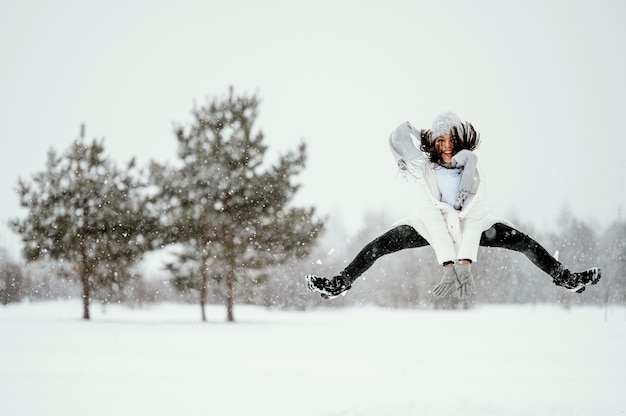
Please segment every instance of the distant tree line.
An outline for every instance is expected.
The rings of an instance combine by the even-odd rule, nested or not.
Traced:
[[[535,237],[551,253],[558,251],[559,259],[571,270],[582,270],[595,265],[603,268],[603,278],[598,285],[589,287],[583,294],[574,294],[554,285],[551,279],[520,253],[494,248],[480,248],[475,270],[478,295],[466,301],[461,301],[454,298],[435,299],[428,291],[440,280],[441,270],[430,247],[411,249],[383,257],[357,281],[347,295],[328,301],[307,290],[304,284],[304,275],[310,271],[330,276],[343,268],[364,245],[387,228],[390,222],[384,213],[370,214],[365,222],[369,225],[354,235],[347,235],[339,223],[327,228],[324,235],[312,248],[308,256],[293,259],[266,269],[255,278],[243,280],[234,290],[234,296],[241,303],[281,309],[303,310],[320,307],[339,308],[349,306],[374,305],[395,308],[443,309],[470,308],[478,304],[558,304],[567,308],[578,305],[626,305],[626,220],[619,218],[603,229],[574,217],[566,209],[557,220],[558,231],[541,232],[518,220],[514,220],[516,226]],[[76,276],[68,278],[63,272],[63,263],[46,260],[28,266],[8,261],[0,253],[0,299],[4,303],[25,300],[41,300],[73,298],[81,296]],[[224,303],[226,289],[224,280],[209,278],[204,287],[188,290],[180,290],[180,273],[173,274],[167,279],[137,273],[137,277],[131,280],[114,296],[99,298],[103,302],[118,302],[133,305],[158,302],[174,302],[197,303],[201,292],[207,305]],[[201,273],[197,272],[195,279],[201,279]],[[53,276],[65,276],[64,280]]]

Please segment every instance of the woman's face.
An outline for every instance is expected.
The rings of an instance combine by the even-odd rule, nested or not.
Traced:
[[[451,134],[446,134],[435,139],[435,147],[436,151],[440,154],[442,159],[444,163],[451,163],[453,157],[455,153],[454,142]]]

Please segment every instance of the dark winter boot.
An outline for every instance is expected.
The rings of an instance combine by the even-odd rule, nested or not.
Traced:
[[[345,295],[346,291],[350,289],[352,281],[347,277],[342,275],[336,276],[331,279],[329,279],[315,275],[307,275],[306,278],[307,286],[309,290],[320,293],[324,299],[332,299],[340,295]]]
[[[561,266],[561,267],[553,277],[553,281],[556,285],[561,286],[572,292],[581,293],[585,290],[587,285],[593,285],[597,284],[601,277],[601,269],[596,267],[580,272],[573,273]]]

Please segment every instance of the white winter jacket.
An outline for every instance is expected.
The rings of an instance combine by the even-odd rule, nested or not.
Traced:
[[[482,232],[499,222],[511,225],[508,221],[494,216],[489,213],[486,204],[486,194],[484,185],[481,181],[479,170],[476,170],[473,188],[470,192],[461,211],[457,211],[450,205],[441,201],[441,197],[435,177],[436,165],[430,162],[421,154],[421,160],[417,161],[415,151],[407,152],[398,144],[403,142],[406,149],[408,146],[406,141],[410,134],[418,136],[415,129],[408,123],[403,123],[391,134],[390,141],[393,155],[399,166],[408,164],[413,167],[411,176],[415,179],[416,189],[416,210],[413,215],[399,220],[394,225],[410,225],[421,235],[425,238],[434,249],[439,263],[461,259],[470,259],[476,263],[479,244]],[[411,160],[407,161],[403,158],[403,154],[410,154]]]

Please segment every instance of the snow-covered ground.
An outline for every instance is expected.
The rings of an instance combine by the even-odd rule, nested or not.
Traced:
[[[505,306],[481,307],[466,311],[404,311],[370,308],[289,312],[238,306],[235,310],[237,324],[224,323],[225,308],[218,306],[208,308],[209,323],[201,324],[197,305],[161,305],[136,309],[120,306],[92,307],[92,322],[80,321],[81,305],[75,301],[54,303],[20,304],[0,308],[0,414],[9,416],[180,415],[362,416],[399,415],[568,415],[626,415],[626,309],[617,307],[566,309],[544,306]]]

